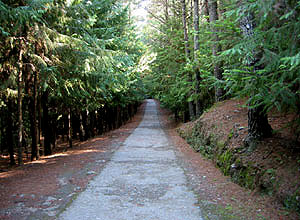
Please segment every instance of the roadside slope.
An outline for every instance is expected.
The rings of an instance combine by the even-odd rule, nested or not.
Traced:
[[[206,203],[206,213],[213,213],[217,209],[219,213],[227,213],[229,219],[237,219],[233,216],[240,216],[240,219],[299,219],[297,213],[289,211],[283,206],[282,201],[276,196],[275,192],[262,192],[259,186],[251,190],[234,183],[230,175],[224,177],[224,170],[222,171],[216,167],[217,159],[213,149],[213,140],[218,134],[217,144],[223,147],[223,154],[228,149],[236,149],[231,146],[239,146],[246,134],[247,118],[247,110],[241,106],[245,103],[240,100],[230,100],[225,102],[220,103],[212,108],[207,112],[197,121],[179,125],[175,123],[170,112],[164,109],[160,109],[160,115],[163,125],[170,137],[184,157],[186,167],[191,170],[190,182],[205,206]],[[273,145],[264,145],[251,153],[245,155],[248,162],[255,163],[255,158],[266,164],[263,164],[268,171],[267,165],[276,165],[278,169],[276,174],[278,178],[287,178],[285,183],[290,185],[281,185],[284,192],[292,192],[291,184],[299,184],[299,174],[295,175],[294,171],[298,171],[299,166],[292,163],[278,166],[281,162],[274,156],[281,152],[277,147],[281,145],[274,140],[287,140],[282,138],[274,137],[271,140],[265,140]],[[287,122],[287,116],[284,117],[274,114],[270,118],[274,129],[277,129],[283,121]],[[226,140],[232,134],[231,144],[224,144]],[[280,135],[290,134],[287,130],[283,130]],[[196,151],[202,151],[205,157],[200,154]],[[186,139],[179,137],[178,133],[185,137]],[[283,173],[279,169],[283,169],[287,173]],[[293,161],[294,156],[288,160]],[[196,148],[202,145],[202,149]],[[267,177],[265,181],[271,180]],[[233,134],[231,131],[238,132]],[[238,128],[235,131],[234,126]],[[194,146],[195,150],[190,146]]]

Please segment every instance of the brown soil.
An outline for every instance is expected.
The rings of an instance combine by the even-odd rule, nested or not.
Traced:
[[[196,181],[199,185],[194,187],[201,198],[206,198],[209,202],[223,206],[226,211],[230,211],[244,219],[300,219],[299,215],[291,210],[284,208],[282,203],[285,196],[293,194],[300,186],[300,167],[299,163],[300,159],[299,148],[296,141],[296,137],[290,129],[284,126],[293,119],[293,115],[280,115],[274,111],[269,116],[271,126],[278,131],[272,137],[261,142],[255,151],[250,154],[246,154],[243,158],[244,162],[250,162],[266,169],[272,169],[276,170],[276,179],[280,180],[278,185],[274,193],[267,194],[263,193],[260,188],[251,191],[233,183],[230,179],[222,174],[213,161],[204,158],[194,151],[183,139],[179,137],[176,131],[179,128],[181,132],[190,132],[194,125],[201,119],[207,127],[207,131],[216,134],[225,142],[231,132],[233,136],[228,144],[230,148],[237,148],[243,145],[243,140],[247,134],[247,109],[242,106],[246,103],[242,100],[227,100],[216,105],[204,114],[196,121],[183,124],[175,124],[170,113],[167,110],[161,109],[163,122],[169,134],[189,165],[194,170]]]

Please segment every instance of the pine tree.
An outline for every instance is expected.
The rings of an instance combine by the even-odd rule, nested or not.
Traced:
[[[182,10],[182,20],[183,26],[184,38],[185,50],[186,62],[190,62],[191,56],[191,51],[190,51],[188,31],[187,24],[187,13],[186,4],[185,0],[181,0]],[[190,101],[188,102],[189,110],[189,115],[191,119],[195,117],[194,106],[192,101]],[[188,73],[189,75],[189,80],[191,83],[193,79],[192,77],[192,73]],[[191,95],[193,91],[190,91],[190,93]]]
[[[221,50],[221,46],[219,42],[220,40],[218,35],[218,31],[216,27],[216,23],[219,19],[218,10],[218,4],[216,0],[208,0],[208,6],[209,18],[212,28],[213,35],[212,36],[213,38],[212,53],[214,61],[214,76],[215,76],[217,80],[223,80],[223,76],[222,72],[223,72],[220,61],[218,61],[218,56]],[[224,92],[222,88],[215,86],[215,96],[216,102],[221,101],[224,97]]]

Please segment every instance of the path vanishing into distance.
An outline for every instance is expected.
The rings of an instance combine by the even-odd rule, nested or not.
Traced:
[[[196,195],[191,191],[187,185],[187,179],[182,168],[179,164],[175,153],[175,149],[169,141],[160,124],[156,104],[154,100],[147,100],[147,104],[143,120],[140,124],[115,153],[102,172],[91,181],[85,191],[82,192],[59,217],[59,219],[72,220],[94,219],[105,220],[202,220],[201,211],[199,207]]]

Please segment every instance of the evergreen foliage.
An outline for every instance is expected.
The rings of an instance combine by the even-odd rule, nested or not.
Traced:
[[[300,46],[299,42],[300,30],[299,14],[300,2],[295,0],[249,1],[231,0],[217,1],[217,19],[210,19],[208,4],[214,1],[200,0],[199,30],[196,34],[193,19],[193,0],[185,1],[186,11],[186,30],[188,36],[184,37],[182,10],[182,1],[154,0],[149,5],[149,24],[145,26],[143,40],[139,39],[133,26],[129,5],[137,1],[99,0],[72,0],[68,1],[52,0],[7,0],[0,3],[0,113],[0,144],[2,152],[8,150],[13,154],[15,150],[6,146],[17,146],[17,141],[23,139],[23,149],[31,140],[33,149],[35,144],[34,137],[37,132],[38,142],[41,136],[48,137],[53,149],[57,135],[52,129],[60,127],[64,129],[61,133],[73,136],[80,135],[93,116],[103,122],[96,130],[103,131],[122,124],[106,117],[114,117],[118,120],[128,113],[131,105],[144,98],[144,86],[149,96],[159,99],[161,103],[173,111],[176,117],[186,121],[194,118],[188,114],[196,110],[196,104],[201,102],[201,112],[215,102],[215,91],[226,92],[223,98],[218,95],[218,100],[234,96],[247,97],[249,109],[261,109],[263,115],[276,107],[281,112],[292,112],[296,115],[294,123],[296,133],[300,133],[299,118],[300,101],[299,86]],[[251,17],[253,24],[251,28],[251,38],[245,38],[247,30],[240,28],[245,17]],[[199,49],[194,50],[194,37],[197,33],[199,37]],[[194,71],[199,69],[200,77]],[[19,113],[17,107],[23,107]]]
[[[184,43],[181,13],[172,13],[180,7],[180,2],[168,3],[169,17],[168,22],[164,20],[165,8],[161,7],[159,11],[152,10],[152,27],[148,34],[150,45],[156,57],[151,63],[151,70],[147,81],[152,83],[151,95],[161,100],[164,105],[170,108],[175,112],[180,111],[179,115],[184,115],[188,110],[188,101],[200,99],[203,106],[207,107],[214,102],[214,91],[218,89],[224,89],[226,93],[223,98],[236,96],[248,98],[247,106],[251,109],[259,107],[266,113],[275,108],[282,112],[296,112],[295,125],[299,131],[299,111],[300,107],[299,84],[300,75],[299,68],[300,63],[299,46],[300,27],[299,18],[299,1],[289,1],[279,0],[265,1],[261,0],[247,1],[230,0],[224,1],[217,1],[219,19],[213,23],[209,23],[207,0],[201,0],[200,5],[200,50],[191,58],[184,57]],[[190,1],[186,1],[188,18],[189,49],[193,52],[193,44],[192,40],[195,33],[192,24],[192,18],[193,8]],[[250,14],[253,18],[254,24],[252,37],[246,39],[241,28],[241,21]],[[201,92],[195,92],[196,80],[194,75],[191,83],[187,75],[195,73],[193,68],[195,64],[199,67],[201,80]],[[213,63],[219,63],[223,72],[223,78],[217,79],[214,75]],[[217,42],[220,48],[215,57],[210,49],[216,47]],[[167,1],[160,0],[152,2],[163,6]]]
[[[294,112],[299,116],[299,105],[300,101],[299,90],[299,82],[300,76],[298,67],[299,63],[299,41],[295,39],[299,38],[299,2],[293,1],[268,1],[268,2],[257,0],[243,5],[243,6],[228,12],[228,17],[236,18],[235,23],[239,22],[242,16],[246,16],[245,10],[254,14],[256,26],[253,38],[249,41],[245,41],[242,36],[231,48],[223,52],[224,58],[232,62],[227,63],[226,70],[225,84],[227,89],[230,94],[249,97],[248,102],[251,107],[263,105],[266,112],[276,108],[281,112]],[[249,61],[255,63],[250,68],[248,65]]]
[[[135,30],[129,17],[129,8],[122,2],[115,0],[73,0],[67,1],[47,0],[39,1],[35,0],[7,1],[2,0],[0,4],[0,78],[1,84],[0,91],[1,151],[6,150],[5,145],[8,140],[3,136],[10,132],[16,137],[16,126],[21,123],[15,120],[17,111],[9,112],[8,105],[10,101],[16,104],[18,91],[17,76],[21,71],[25,90],[21,90],[23,99],[24,125],[23,142],[35,139],[34,134],[30,135],[30,125],[30,117],[31,111],[29,105],[34,99],[36,105],[40,102],[44,102],[42,111],[33,115],[40,114],[43,119],[48,118],[48,110],[50,118],[42,123],[43,133],[47,133],[47,125],[53,128],[49,130],[54,148],[56,136],[53,132],[59,126],[64,126],[67,112],[71,110],[73,129],[76,123],[76,118],[84,112],[88,115],[101,112],[105,112],[112,108],[118,108],[113,114],[123,114],[118,120],[124,120],[133,113],[129,106],[134,105],[143,98],[143,90],[137,66],[144,49],[142,44],[136,35]],[[7,115],[12,114],[13,129],[9,131],[7,127],[7,120],[1,115]],[[34,98],[34,85],[37,85],[37,97]],[[115,123],[113,119],[102,119],[109,123]],[[115,117],[112,115],[102,115],[98,118]],[[105,130],[105,122],[98,130]],[[120,125],[120,121],[115,124]],[[72,134],[76,136],[76,131]]]

